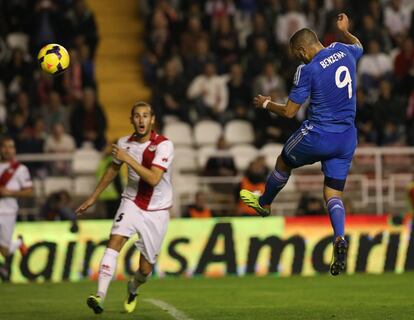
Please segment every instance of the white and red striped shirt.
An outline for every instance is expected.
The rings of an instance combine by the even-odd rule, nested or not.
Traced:
[[[122,197],[132,200],[139,208],[148,211],[155,211],[169,209],[172,205],[172,201],[171,166],[174,155],[174,150],[173,143],[163,136],[152,131],[150,140],[144,143],[139,143],[133,135],[120,138],[117,143],[119,147],[126,150],[138,163],[149,169],[153,166],[161,168],[165,171],[159,183],[154,187],[142,180],[132,168],[128,165],[128,182],[123,192]],[[118,160],[114,159],[113,161],[118,164],[122,163]]]

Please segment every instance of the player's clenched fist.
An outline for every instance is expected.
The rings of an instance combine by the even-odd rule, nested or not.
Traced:
[[[343,32],[348,31],[349,27],[349,20],[346,14],[344,13],[340,13],[338,16],[337,25],[338,29]]]
[[[268,96],[257,95],[253,100],[253,102],[256,108],[263,108],[263,103],[267,100],[271,100],[271,98],[272,97]]]
[[[114,144],[112,146],[112,154],[114,158],[120,161],[125,162],[129,156],[126,150],[119,147],[118,145]]]
[[[95,204],[96,200],[96,198],[92,197],[90,197],[78,207],[75,211],[76,214],[79,215],[83,214],[88,208]]]

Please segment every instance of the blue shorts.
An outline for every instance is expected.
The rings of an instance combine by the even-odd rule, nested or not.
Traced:
[[[355,127],[351,127],[345,131],[340,133],[326,132],[315,127],[305,120],[301,127],[289,138],[284,147],[282,153],[282,158],[288,167],[295,168],[321,161],[322,165],[322,171],[326,177],[339,180],[346,180],[357,144],[357,131]]]

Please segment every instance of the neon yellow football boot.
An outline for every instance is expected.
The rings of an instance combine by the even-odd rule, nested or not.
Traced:
[[[87,299],[87,306],[93,310],[95,314],[99,314],[103,312],[104,311],[102,302],[102,298],[98,296],[91,294]]]
[[[124,302],[124,309],[127,313],[131,313],[135,310],[137,303],[137,298],[138,294],[136,292],[135,294],[131,293],[130,288],[131,285],[133,280],[129,280],[131,281],[128,281],[127,290],[127,296]]]
[[[262,207],[259,203],[259,198],[260,196],[256,194],[245,189],[240,190],[240,197],[243,202],[248,206],[254,209],[260,216],[265,217],[269,216],[270,214],[270,206]]]

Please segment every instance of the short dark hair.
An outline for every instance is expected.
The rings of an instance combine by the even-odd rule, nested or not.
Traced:
[[[154,115],[154,111],[152,105],[150,105],[150,104],[143,101],[138,101],[134,103],[131,109],[131,115],[132,117],[135,109],[135,108],[140,107],[148,107],[150,108],[150,112],[152,116]]]
[[[294,33],[294,34],[290,39],[290,45],[295,48],[300,46],[304,46],[313,44],[318,42],[319,40],[315,32],[312,30],[308,28],[304,28]]]
[[[0,146],[4,146],[2,145],[7,141],[13,141],[14,143],[14,139],[9,135],[1,135],[0,138]]]

